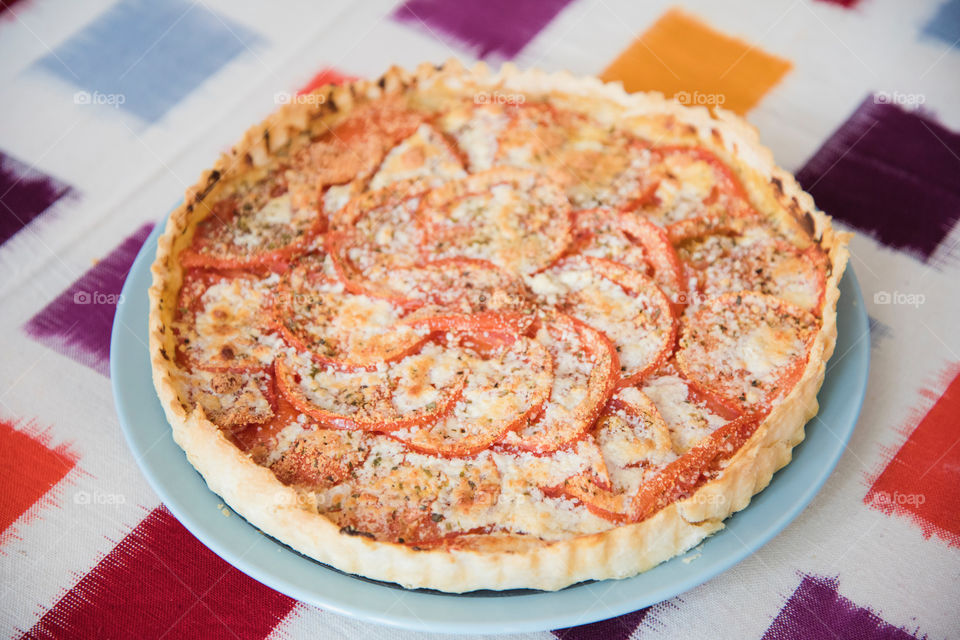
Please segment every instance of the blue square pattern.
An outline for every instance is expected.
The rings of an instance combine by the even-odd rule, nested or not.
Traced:
[[[148,122],[154,122],[236,56],[254,45],[258,39],[256,34],[207,8],[202,3],[183,0],[122,0],[36,64],[88,93],[80,100],[109,101]]]
[[[923,34],[939,39],[952,47],[960,46],[960,0],[948,0],[940,5],[932,18],[923,28]]]

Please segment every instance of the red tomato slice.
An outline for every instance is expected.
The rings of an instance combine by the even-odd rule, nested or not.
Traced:
[[[486,260],[515,274],[532,273],[544,267],[565,251],[570,240],[571,222],[569,204],[564,194],[555,184],[533,171],[508,168],[498,168],[450,182],[426,194],[421,203],[418,216],[421,232],[421,255],[425,261],[462,257]]]
[[[502,166],[529,167],[550,175],[552,180],[563,186],[570,201],[578,208],[594,207],[599,205],[632,206],[649,201],[657,185],[651,178],[650,166],[654,158],[649,149],[649,145],[621,129],[612,129],[585,114],[541,103],[531,103],[502,109],[508,121],[497,137],[495,164]]]
[[[560,261],[547,270],[530,279],[530,285],[543,305],[552,306],[586,323],[605,334],[616,347],[621,365],[621,386],[633,385],[656,369],[671,355],[676,339],[676,323],[669,300],[659,287],[643,274],[616,262],[595,257],[572,257]]]
[[[598,485],[589,474],[578,474],[565,480],[561,486],[543,489],[546,496],[553,497],[564,496],[578,500],[593,514],[616,523],[622,523],[628,519],[632,496]]]
[[[331,216],[335,233],[328,234],[326,247],[334,261],[335,268],[349,290],[361,293],[380,291],[378,297],[391,297],[384,286],[376,283],[400,269],[411,269],[419,265],[420,230],[415,221],[415,213],[423,193],[429,186],[424,179],[400,182],[377,191],[363,193]]]
[[[638,488],[640,480],[621,476],[629,469],[645,470],[665,465],[675,457],[669,427],[654,403],[646,394],[633,386],[621,390],[611,398],[594,428],[594,436],[599,445],[614,485],[631,492]]]
[[[581,502],[594,514],[615,522],[623,522],[629,518],[631,502],[644,483],[676,458],[667,425],[652,401],[636,388],[628,388],[611,398],[590,434],[599,446],[608,476],[605,482],[590,473],[581,473],[567,479],[556,491]]]
[[[682,225],[689,219],[734,218],[757,217],[740,182],[728,166],[713,153],[701,147],[664,146],[653,149],[656,156],[655,171],[659,179],[654,198],[654,203],[644,208],[644,213],[654,222],[670,231],[674,225]]]
[[[374,369],[381,364],[393,362],[417,352],[427,340],[428,334],[402,321],[405,311],[386,300],[345,292],[341,283],[325,270],[325,254],[311,253],[302,257],[282,279],[273,309],[274,318],[285,341],[299,351],[309,351],[316,362],[344,370],[357,369]]]
[[[413,326],[425,328],[434,333],[462,332],[472,336],[492,336],[498,344],[504,341],[511,342],[520,334],[526,333],[536,320],[535,314],[512,312],[481,312],[472,314],[450,313],[434,313],[423,316],[412,316],[405,321]]]
[[[569,253],[611,260],[650,276],[668,297],[676,310],[681,310],[685,299],[685,289],[681,264],[666,232],[645,218],[631,210],[619,211],[605,208],[578,211],[574,213],[574,242]]]
[[[342,121],[323,135],[302,148],[294,155],[291,168],[288,173],[291,192],[299,202],[320,202],[325,189],[332,185],[340,185],[356,181],[364,184],[379,166],[390,148],[413,134],[424,121],[424,115],[408,109],[398,102],[382,102],[358,106]]]
[[[771,400],[786,395],[793,388],[806,365],[811,344],[817,330],[817,321],[811,314],[780,299],[755,292],[746,291],[726,294],[708,300],[694,313],[686,318],[676,358],[677,365],[689,381],[704,395],[711,396],[743,413],[758,413],[768,411]]]
[[[325,427],[385,432],[429,424],[438,420],[450,411],[462,394],[465,384],[464,371],[449,371],[441,383],[431,382],[430,368],[437,365],[435,354],[421,353],[404,359],[384,371],[342,373],[332,369],[320,369],[311,361],[301,358],[289,362],[286,356],[278,357],[275,363],[277,384],[280,391],[292,405]]]
[[[492,312],[533,314],[533,306],[527,296],[525,286],[517,277],[485,260],[456,257],[426,263],[421,267],[405,271],[399,270],[391,274],[390,282],[399,289],[404,288],[413,299],[422,300],[424,304],[434,305],[445,310],[471,314]]]
[[[677,246],[689,273],[696,279],[698,292],[704,297],[713,297],[725,293],[748,290],[778,297],[809,311],[818,312],[822,304],[826,281],[827,261],[822,251],[815,245],[803,251],[776,236],[773,230],[754,225],[744,234],[705,234],[685,241]]]
[[[366,281],[360,269],[356,267],[349,254],[354,245],[353,239],[349,233],[344,231],[326,233],[324,240],[324,248],[331,261],[335,274],[346,290],[354,294],[367,295],[388,299],[395,304],[401,304],[406,296],[396,294],[385,287]]]
[[[682,308],[686,293],[686,287],[683,281],[683,268],[666,232],[645,218],[627,212],[623,214],[623,229],[632,239],[643,247],[647,257],[647,261],[653,272],[652,277],[668,297],[675,311]]]
[[[410,448],[419,452],[448,457],[472,456],[500,441],[510,432],[528,425],[541,410],[551,391],[553,380],[553,361],[546,349],[536,341],[523,337],[519,337],[493,357],[474,360],[469,366],[466,385],[452,410],[443,417],[429,425],[389,433]]]
[[[381,461],[375,456],[368,457],[356,480],[349,483],[349,489],[337,503],[324,511],[324,515],[340,526],[343,533],[426,548],[443,545],[462,536],[489,530],[484,527],[462,531],[446,520],[449,516],[471,518],[471,514],[488,510],[499,498],[501,477],[489,457],[459,460],[444,459],[416,454],[407,454],[401,463]]]
[[[544,345],[554,360],[554,378],[549,398],[539,416],[533,423],[507,435],[499,446],[511,451],[528,451],[540,454],[550,453],[567,446],[581,438],[591,427],[619,380],[619,361],[612,343],[600,332],[570,316],[556,314],[545,319],[536,336],[537,341]]]
[[[270,465],[271,470],[282,483],[315,491],[328,489],[350,479],[352,470],[361,466],[367,458],[370,448],[369,439],[360,432],[335,429],[326,429],[308,424],[303,432],[277,460]]]
[[[666,421],[675,451],[681,455],[694,446],[720,426],[740,416],[741,412],[727,402],[723,402],[712,395],[700,392],[697,387],[684,377],[677,367],[674,360],[670,360],[658,370],[644,380],[639,388],[652,401]]]
[[[738,236],[745,232],[748,227],[744,218],[712,217],[691,218],[671,225],[666,229],[669,240],[673,246],[677,247],[688,241],[699,239],[709,236]]]
[[[429,181],[422,179],[410,179],[401,181],[377,190],[364,192],[353,198],[331,218],[330,226],[334,231],[351,232],[363,239],[376,241],[376,237],[388,233],[392,235],[394,228],[411,224],[413,211],[417,208],[421,196],[430,189]],[[388,231],[384,232],[384,227],[389,227]]]
[[[698,488],[715,477],[721,470],[721,463],[733,456],[754,433],[762,420],[760,416],[750,415],[735,419],[714,432],[703,442],[667,466],[643,486],[632,502],[630,509],[630,520],[636,522],[644,520],[670,504],[688,497]]]
[[[282,271],[290,261],[303,252],[326,227],[326,219],[315,209],[297,209],[291,203],[289,193],[263,201],[259,200],[240,202],[236,197],[218,201],[212,208],[209,215],[198,223],[191,245],[179,255],[184,268],[239,269]]]
[[[376,190],[406,180],[424,179],[432,186],[436,186],[450,179],[463,178],[466,174],[462,157],[448,139],[429,124],[422,124],[415,132],[390,150],[367,186],[367,190]]]
[[[277,330],[269,317],[273,285],[253,275],[241,272],[215,272],[199,270],[187,270],[181,286],[173,329],[178,338],[177,357],[180,363],[190,369],[238,373],[270,369],[275,352],[273,336]]]
[[[347,234],[332,233],[327,235],[327,248],[337,276],[348,291],[380,298],[407,309],[416,309],[429,305],[439,307],[444,310],[469,314],[489,311],[502,312],[520,311],[532,313],[532,307],[522,282],[511,274],[487,261],[465,258],[450,258],[420,265],[387,269],[369,269],[364,275],[348,257],[352,244]]]
[[[276,388],[276,383],[271,371],[269,377],[269,384],[264,390],[264,394],[269,401],[272,411],[271,417],[265,421],[246,425],[232,432],[233,442],[245,453],[250,454],[259,465],[277,445],[277,435],[285,428],[298,420],[299,412],[279,392]],[[307,425],[308,429],[316,426]]]
[[[273,377],[269,371],[231,372],[218,372],[198,371],[193,374],[193,385],[190,392],[192,401],[201,409],[209,420],[229,436],[235,437],[251,427],[270,424],[275,418],[277,413],[276,392]]]
[[[235,270],[219,271],[193,268],[195,269],[184,269],[183,278],[178,296],[178,308],[175,316],[177,322],[186,321],[186,316],[201,310],[203,306],[202,296],[211,285],[237,278],[256,279],[255,275],[242,270]]]

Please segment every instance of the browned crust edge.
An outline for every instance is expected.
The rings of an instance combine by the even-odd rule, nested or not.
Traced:
[[[344,571],[413,588],[424,587],[453,592],[487,589],[533,588],[553,591],[586,579],[629,578],[691,548],[722,527],[724,518],[747,506],[752,496],[767,486],[774,472],[790,462],[792,449],[804,438],[804,424],[819,411],[816,396],[835,345],[838,286],[848,259],[848,234],[834,231],[831,222],[790,174],[775,166],[771,152],[759,143],[756,130],[732,113],[685,107],[656,93],[627,94],[619,83],[604,84],[595,78],[519,70],[508,64],[495,73],[481,63],[468,70],[453,60],[440,67],[424,64],[411,73],[394,67],[376,82],[359,81],[343,86],[317,89],[325,100],[288,104],[251,129],[235,147],[216,162],[186,194],[184,202],[170,216],[158,245],[150,291],[149,338],[154,385],[176,440],[213,491],[253,525],[311,557]],[[499,89],[522,91],[528,95],[561,93],[572,103],[619,120],[664,118],[684,130],[668,132],[672,140],[687,135],[724,156],[739,173],[755,205],[770,216],[786,211],[814,237],[828,255],[831,267],[826,286],[822,326],[814,340],[808,364],[798,384],[730,461],[720,475],[689,498],[670,505],[646,520],[596,534],[513,548],[507,539],[469,550],[415,550],[407,546],[342,534],[330,520],[303,507],[303,498],[237,449],[199,410],[189,412],[178,398],[172,378],[173,335],[168,329],[182,275],[175,257],[189,243],[195,223],[204,216],[207,201],[213,201],[222,179],[259,165],[313,121],[333,122],[360,102],[442,83],[459,93]]]

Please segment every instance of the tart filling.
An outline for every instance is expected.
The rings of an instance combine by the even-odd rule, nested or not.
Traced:
[[[153,272],[151,332],[155,379],[177,437],[201,472],[259,526],[335,567],[414,585],[453,590],[518,586],[555,588],[586,578],[634,574],[698,541],[766,482],[801,432],[833,345],[837,283],[845,262],[844,241],[798,189],[790,208],[759,175],[774,171],[783,197],[783,176],[773,167],[749,167],[716,140],[724,135],[756,145],[728,115],[724,121],[645,96],[627,96],[598,84],[530,75],[489,77],[451,69],[384,83],[328,91],[336,108],[295,104],[274,118],[288,133],[258,153],[240,146],[247,160],[207,181],[172,218]],[[435,567],[412,579],[319,549],[334,539],[345,548],[361,544],[427,558],[473,553],[494,563],[501,578],[479,569],[450,578]],[[479,80],[528,86],[521,104],[476,106],[468,87]],[[680,515],[702,491],[723,491],[727,483],[730,503],[698,522]],[[261,494],[222,485],[227,477],[295,497],[295,506],[269,507]],[[560,575],[527,566],[542,554],[580,553]],[[631,545],[637,546],[624,567],[604,553],[585,569],[596,545]],[[778,459],[761,464],[747,449],[772,437]],[[667,537],[666,547],[648,540],[658,529]],[[811,231],[795,209],[802,208],[816,223]]]

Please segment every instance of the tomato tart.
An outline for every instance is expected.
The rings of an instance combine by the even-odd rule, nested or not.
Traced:
[[[778,168],[750,125],[728,112],[685,107],[654,93],[631,93],[595,78],[447,63],[316,90],[315,98],[287,104],[251,130],[200,179],[169,219],[153,266],[149,331],[154,383],[176,440],[212,490],[254,526],[308,556],[346,572],[411,587],[457,592],[513,588],[558,589],[583,580],[630,577],[697,545],[766,486],[802,438],[835,343],[838,284],[847,262],[847,235],[836,231],[791,175]]]

